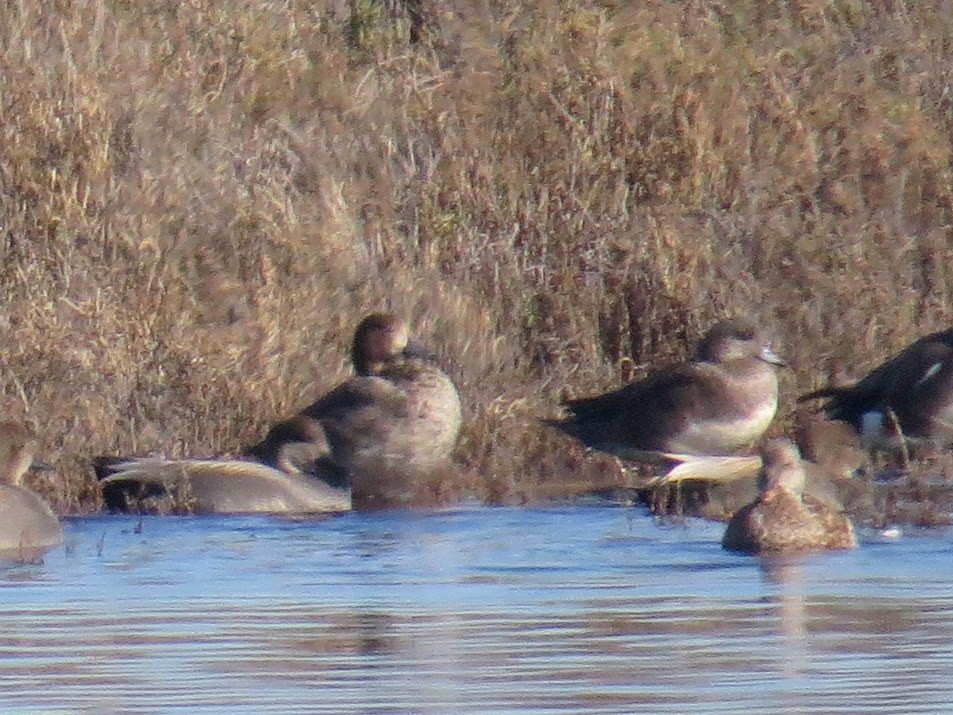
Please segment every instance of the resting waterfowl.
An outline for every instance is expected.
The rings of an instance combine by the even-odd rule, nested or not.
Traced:
[[[63,531],[59,520],[43,498],[23,485],[23,476],[32,464],[36,448],[36,438],[24,425],[13,422],[2,422],[0,426],[0,557],[21,560],[32,560],[38,557],[45,551],[63,541]]]
[[[751,323],[740,318],[719,323],[711,329],[700,343],[694,360],[653,374],[642,380],[602,395],[566,401],[565,406],[571,414],[568,418],[551,423],[590,446],[625,458],[643,458],[647,452],[717,455],[726,454],[757,441],[774,418],[778,402],[778,384],[777,367],[785,363],[773,352],[769,340]]]
[[[366,317],[357,328],[352,345],[352,358],[355,375],[303,410],[300,415],[321,422],[330,450],[329,459],[350,475],[353,499],[360,506],[379,506],[416,503],[422,499],[420,492],[434,476],[447,471],[461,425],[462,413],[459,395],[452,381],[426,351],[410,341],[407,323],[393,314],[375,313]]]
[[[326,463],[327,447],[320,424],[303,417],[297,417],[275,426],[262,443],[247,452],[248,459],[222,460],[143,458],[111,458],[98,460],[97,468],[104,500],[108,509],[119,512],[212,514],[239,513],[307,514],[348,511],[351,506],[349,489],[341,483],[339,472]]]
[[[269,430],[264,440],[246,449],[243,456],[287,473],[301,473],[319,476],[324,482],[337,487],[346,487],[349,479],[347,473],[332,462],[329,457],[329,447],[323,425],[317,420],[300,414],[276,424]]]
[[[822,408],[832,419],[841,420],[853,426],[868,449],[896,450],[906,440],[914,444],[944,447],[953,442],[953,328],[922,337],[883,363],[855,384],[847,386],[828,386],[801,396],[799,401],[827,398]]]
[[[746,553],[769,553],[824,549],[843,549],[856,547],[857,543],[852,523],[848,517],[825,504],[804,494],[806,476],[798,449],[789,439],[783,438],[769,441],[762,450],[762,467],[758,479],[759,497],[736,512],[728,523],[722,542],[723,548]]]
[[[661,510],[675,510],[718,520],[727,520],[736,511],[756,498],[758,494],[758,480],[763,464],[761,454],[716,456],[698,455],[672,455],[672,464],[666,473],[653,479],[647,484],[652,504]],[[852,513],[869,513],[874,507],[869,482],[858,478],[866,465],[867,457],[854,430],[846,423],[825,419],[818,415],[803,413],[797,417],[794,435],[802,457],[800,464],[806,475],[805,493],[839,511],[848,510]],[[670,488],[676,482],[680,483],[677,488]]]
[[[409,338],[407,323],[390,314],[372,314],[364,319],[355,332],[351,353],[356,375],[295,416],[273,426],[264,440],[246,450],[247,460],[173,460],[151,459],[111,460],[101,478],[104,498],[112,510],[206,513],[265,512],[284,513],[343,511],[355,503],[362,507],[421,502],[420,493],[434,476],[445,472],[460,427],[461,415],[459,396],[451,380]]]
[[[349,511],[351,507],[350,493],[346,488],[334,487],[311,474],[289,473],[253,461],[229,460],[138,458],[108,464],[108,474],[100,482],[107,508],[114,511],[130,511],[138,513],[175,513],[208,514],[242,513],[307,514]]]

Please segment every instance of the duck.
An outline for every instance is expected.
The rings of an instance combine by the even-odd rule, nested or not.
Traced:
[[[239,459],[168,459],[160,457],[118,458],[100,458],[94,463],[105,505],[109,511],[157,514],[318,514],[345,512],[351,509],[350,491],[326,462],[327,444],[320,424],[301,416],[275,425],[262,442]]]
[[[351,509],[350,491],[346,488],[333,486],[319,478],[313,473],[289,472],[255,461],[238,459],[167,459],[159,457],[111,460],[97,470],[102,476],[100,484],[106,507],[113,512],[172,514],[321,514],[345,512]],[[289,443],[285,449],[297,449],[302,443]],[[278,459],[285,462],[285,457],[279,451]]]
[[[47,502],[39,495],[24,485],[23,478],[31,466],[46,466],[33,463],[38,440],[32,430],[18,422],[7,421],[0,423],[0,558],[24,561],[32,561],[41,557],[43,553],[63,542],[64,534],[60,521]]]
[[[351,351],[354,375],[302,410],[298,415],[321,423],[329,448],[328,461],[348,474],[354,503],[367,508],[412,504],[429,498],[425,493],[444,477],[452,478],[451,458],[462,424],[462,408],[459,393],[453,381],[438,364],[434,355],[411,339],[408,322],[393,313],[372,313],[364,318],[355,330]]]
[[[759,475],[763,467],[761,453],[718,456],[696,455],[665,455],[672,458],[666,472],[647,480],[644,500],[664,512],[675,510],[726,522],[732,514],[757,496]],[[802,411],[796,414],[792,435],[801,455],[800,465],[806,473],[805,493],[838,511],[847,510],[851,513],[871,513],[874,507],[870,481],[862,478],[868,468],[868,454],[862,447],[859,437],[849,425],[810,412]]]
[[[368,508],[415,502],[423,482],[446,473],[462,420],[459,395],[452,381],[435,363],[432,355],[410,340],[408,323],[392,313],[371,313],[357,325],[352,343],[351,358],[356,374],[295,415],[272,426],[263,440],[245,449],[240,459],[218,460],[143,458],[103,460],[95,465],[107,507],[115,511],[204,514],[241,513],[324,513],[348,511],[356,504]]]
[[[597,396],[569,400],[563,403],[570,416],[550,423],[590,447],[610,453],[624,459],[643,459],[648,455],[663,453],[678,455],[717,455],[728,454],[757,442],[773,420],[778,406],[778,368],[787,364],[773,350],[769,339],[752,321],[738,317],[719,322],[709,330],[698,345],[694,359],[656,372],[643,379]]]
[[[723,535],[722,546],[727,550],[745,553],[775,553],[830,549],[852,549],[858,545],[853,523],[845,514],[804,493],[807,476],[797,446],[789,438],[776,438],[766,442],[761,451],[762,466],[758,478],[758,497],[739,509],[730,519]]]
[[[828,386],[806,393],[798,398],[799,402],[825,399],[820,409],[833,419],[843,421],[854,427],[868,451],[906,451],[907,445],[943,448],[953,443],[953,328],[923,336],[881,364],[853,385]]]
[[[245,449],[242,458],[253,460],[287,473],[303,473],[318,476],[325,482],[336,487],[348,487],[348,476],[346,472],[335,465],[329,458],[330,449],[323,426],[320,421],[299,414],[281,421],[271,427],[263,440]]]

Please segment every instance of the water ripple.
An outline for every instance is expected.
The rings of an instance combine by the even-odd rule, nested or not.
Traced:
[[[719,526],[695,521],[661,526],[636,510],[586,507],[542,510],[474,509],[434,513],[355,514],[316,522],[260,518],[90,518],[71,521],[67,547],[50,553],[43,565],[10,566],[0,570],[0,701],[4,713],[289,713],[626,713],[634,711],[732,713],[939,712],[953,707],[948,675],[953,665],[953,609],[949,550],[940,535],[925,533],[888,543],[865,544],[858,551],[771,562],[721,552]]]

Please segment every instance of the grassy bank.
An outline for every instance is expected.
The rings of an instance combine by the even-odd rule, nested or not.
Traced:
[[[863,372],[917,336],[953,320],[951,140],[953,133],[953,19],[942,3],[763,3],[493,2],[209,2],[130,3],[93,0],[77,3],[7,3],[0,33],[0,292],[2,296],[0,377],[6,414],[28,419],[41,429],[43,457],[59,465],[58,477],[41,485],[61,512],[98,507],[89,457],[101,453],[230,454],[346,375],[349,334],[366,311],[387,308],[411,317],[421,338],[449,358],[468,413],[458,452],[467,488],[486,501],[516,502],[561,491],[568,481],[617,482],[623,479],[612,460],[593,457],[537,424],[555,413],[564,389],[578,395],[616,385],[622,377],[681,358],[715,318],[743,311],[771,326],[794,369],[784,377],[782,430],[796,395],[838,374]]]

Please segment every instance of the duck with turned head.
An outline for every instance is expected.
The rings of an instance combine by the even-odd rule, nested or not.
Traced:
[[[845,549],[857,547],[857,542],[852,523],[848,517],[824,503],[804,494],[807,477],[797,447],[787,438],[770,440],[762,450],[762,466],[758,479],[759,497],[736,512],[728,523],[722,542],[724,549],[746,553],[775,553],[824,549]]]
[[[319,431],[313,427],[302,432],[303,425],[299,423],[295,429],[271,435],[266,444],[268,457],[273,463],[234,459],[179,459],[145,458],[100,460],[97,470],[105,504],[110,511],[169,514],[227,514],[231,513],[308,514],[341,512],[351,510],[350,490],[321,479],[323,455],[326,451],[317,438]],[[304,441],[304,435],[315,441]]]
[[[98,470],[107,506],[115,510],[203,513],[307,513],[344,511],[353,505],[366,506],[417,503],[422,484],[448,466],[462,418],[457,389],[426,353],[410,341],[407,323],[393,315],[377,313],[367,316],[356,329],[351,351],[356,374],[295,416],[273,426],[263,441],[245,450],[246,460],[181,460],[149,459],[110,460]]]
[[[876,368],[855,384],[846,386],[828,386],[801,396],[798,402],[826,398],[822,408],[831,418],[849,423],[858,432],[866,449],[898,450],[906,447],[905,442],[936,447],[946,447],[953,442],[953,328],[924,336]]]
[[[271,427],[263,440],[245,450],[244,456],[266,465],[287,473],[311,474],[334,487],[347,488],[349,475],[329,460],[329,447],[323,425],[317,420],[299,414],[277,423]]]
[[[450,378],[435,362],[432,355],[410,340],[407,322],[392,314],[375,313],[365,317],[356,330],[352,346],[352,358],[355,374],[299,413],[322,424],[330,449],[329,458],[338,467],[350,475],[353,498],[356,505],[366,507],[411,504],[429,500],[421,493],[436,476],[446,473],[461,425],[462,413],[458,391]]]
[[[33,463],[36,446],[36,439],[32,432],[20,423],[4,422],[0,424],[0,557],[7,559],[34,560],[47,550],[63,541],[63,531],[59,520],[45,501],[37,494],[23,485],[23,476]]]
[[[733,318],[715,325],[700,342],[694,360],[661,371],[611,392],[594,397],[570,400],[565,404],[571,416],[552,423],[589,446],[626,458],[641,459],[648,453],[700,454],[712,455],[726,454],[757,441],[773,420],[778,405],[778,384],[777,367],[786,364],[773,352],[769,341],[750,321]]]

